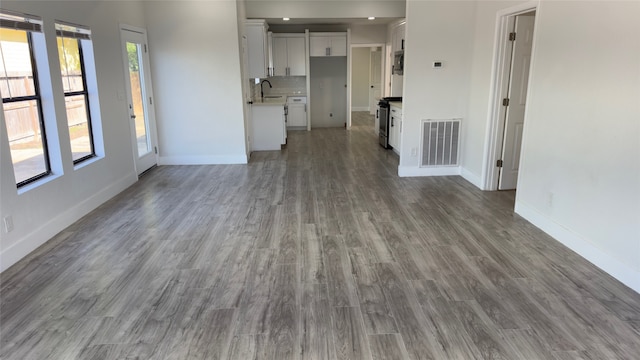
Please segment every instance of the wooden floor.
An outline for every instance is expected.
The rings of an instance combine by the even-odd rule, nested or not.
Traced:
[[[1,275],[1,359],[392,359],[638,359],[640,355],[640,297],[513,213],[514,192],[481,192],[460,177],[397,178],[398,157],[378,146],[370,118],[359,116],[352,130],[324,129],[291,133],[284,151],[254,153],[249,165],[191,166],[163,166],[152,171],[136,184],[59,234],[42,248]]]

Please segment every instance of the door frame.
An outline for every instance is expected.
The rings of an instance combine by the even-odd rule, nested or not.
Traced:
[[[495,163],[500,159],[503,141],[504,119],[506,108],[502,105],[502,101],[507,95],[509,84],[509,67],[511,59],[511,50],[512,44],[506,40],[510,31],[509,24],[514,21],[515,16],[538,10],[538,1],[530,1],[498,11],[494,39],[494,49],[490,91],[490,101],[485,140],[484,161],[482,175],[482,190],[498,191],[499,169]],[[536,43],[536,32],[539,16],[535,17],[531,62],[529,73],[531,77],[535,55]],[[528,111],[525,111],[522,150],[520,154],[522,159],[524,151],[524,143]],[[532,83],[528,82],[528,91]],[[531,93],[527,91],[527,99]]]
[[[134,164],[134,170],[138,176],[149,169],[139,171],[137,161],[137,151],[133,142],[135,135],[135,130],[129,118],[128,96],[126,88],[127,84],[130,80],[127,73],[124,71],[128,66],[128,58],[124,50],[124,45],[125,41],[123,37],[123,32],[126,31],[139,34],[143,36],[145,45],[147,45],[147,50],[143,56],[144,66],[147,70],[145,80],[145,87],[146,95],[152,99],[152,103],[146,103],[147,114],[149,121],[149,128],[152,150],[152,155],[155,160],[155,165],[159,164],[159,149],[155,109],[155,98],[153,92],[152,77],[148,49],[148,43],[147,32],[145,28],[119,23],[120,49],[122,51],[123,63],[123,72],[125,84],[125,109],[130,130],[132,153]]]
[[[376,48],[380,48],[380,93],[381,98],[384,97],[384,85],[385,53],[385,49],[383,45],[374,47]],[[369,85],[371,85],[371,57],[373,53],[378,51],[372,51],[373,47],[371,47],[369,54],[370,54],[369,58],[370,63],[369,80]],[[375,109],[377,104],[374,100],[374,103],[369,103],[369,110],[371,115],[375,114]],[[371,97],[368,98],[371,100]]]
[[[351,83],[352,69],[352,54],[353,48],[365,48],[380,47],[382,52],[381,57],[381,93],[384,98],[385,93],[384,82],[385,84],[384,73],[386,62],[385,54],[386,52],[386,43],[364,43],[362,44],[350,44],[348,54],[349,52],[349,58],[348,69],[349,77],[348,81]],[[350,105],[352,102],[351,85],[349,88],[350,90],[348,94],[348,104]],[[349,120],[351,111],[351,110],[349,105],[348,113],[349,111]],[[368,105],[371,107],[371,104]]]

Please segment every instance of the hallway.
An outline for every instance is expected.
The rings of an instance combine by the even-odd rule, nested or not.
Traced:
[[[366,116],[348,131],[342,128],[291,132],[284,151],[253,153],[249,165],[161,166],[141,178],[139,182],[70,227],[3,274],[0,290],[1,312],[0,357],[4,359],[329,359],[634,359],[640,352],[640,295],[632,291],[513,213],[513,192],[482,192],[459,177],[398,178],[398,156],[381,148]]]

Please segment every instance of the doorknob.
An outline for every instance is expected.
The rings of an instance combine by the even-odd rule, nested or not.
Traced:
[[[135,119],[136,117],[136,115],[131,115],[131,117],[130,115],[131,119]]]

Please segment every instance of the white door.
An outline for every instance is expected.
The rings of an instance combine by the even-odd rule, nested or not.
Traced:
[[[382,53],[381,48],[378,47],[370,52],[370,69],[369,104],[369,110],[371,115],[375,114],[377,107],[378,100],[381,98],[382,72]]]
[[[505,113],[504,135],[502,151],[502,165],[500,169],[498,190],[507,190],[516,188],[519,165],[527,91],[531,54],[535,17],[531,15],[520,15],[516,16],[514,28],[515,38],[512,49],[511,65],[508,95],[508,104]]]
[[[121,35],[126,81],[127,106],[132,139],[136,171],[138,175],[157,164],[157,138],[149,62],[146,33],[145,29],[140,29],[127,26],[121,26]]]

